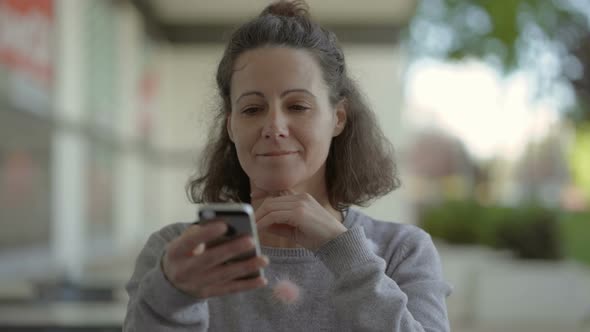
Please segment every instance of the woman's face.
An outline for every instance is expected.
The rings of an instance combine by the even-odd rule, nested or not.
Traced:
[[[236,60],[231,83],[231,102],[232,110],[228,118],[227,128],[230,136],[235,145],[240,163],[253,185],[268,192],[273,192],[310,186],[325,185],[325,164],[332,138],[341,132],[347,118],[342,102],[335,108],[329,103],[329,91],[322,77],[322,72],[317,62],[308,51],[282,47],[264,47],[245,52]]]

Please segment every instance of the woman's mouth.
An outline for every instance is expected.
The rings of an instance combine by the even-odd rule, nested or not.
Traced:
[[[259,156],[266,157],[278,157],[290,155],[298,153],[297,151],[269,151],[271,152],[267,152],[259,154]]]

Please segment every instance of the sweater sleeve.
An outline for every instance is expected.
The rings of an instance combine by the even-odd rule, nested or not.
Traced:
[[[209,318],[207,301],[196,299],[176,289],[166,278],[161,268],[161,262],[165,249],[166,244],[175,236],[170,228],[165,228],[159,232],[152,234],[136,260],[135,270],[126,287],[129,298],[123,331],[130,332],[172,331],[176,332],[187,331],[207,331]]]
[[[320,248],[317,255],[335,276],[334,293],[334,305],[341,325],[339,330],[351,331],[387,331],[410,332],[426,331],[433,332],[445,332],[450,330],[445,300],[450,293],[450,288],[443,278],[440,260],[431,238],[426,232],[417,229],[406,237],[400,247],[392,257],[386,273],[386,261],[371,251],[362,227],[354,227]]]

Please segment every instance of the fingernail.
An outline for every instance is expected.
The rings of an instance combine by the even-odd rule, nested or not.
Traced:
[[[205,244],[203,243],[201,243],[194,248],[192,252],[193,256],[195,256],[199,255],[203,253],[205,249]]]
[[[228,224],[224,223],[226,222],[222,222],[220,223],[222,231],[225,232],[228,230]]]

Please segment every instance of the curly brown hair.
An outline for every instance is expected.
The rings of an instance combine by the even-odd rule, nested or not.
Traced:
[[[250,187],[249,178],[240,165],[235,147],[228,134],[226,125],[227,115],[231,113],[230,84],[236,59],[246,51],[267,46],[277,46],[308,50],[317,60],[322,70],[323,78],[329,88],[329,98],[333,106],[344,99],[347,116],[346,126],[340,135],[333,138],[326,162],[326,183],[330,203],[335,209],[342,210],[351,205],[365,205],[397,188],[400,184],[393,156],[393,148],[379,127],[373,112],[368,106],[355,84],[348,76],[343,52],[334,33],[325,29],[311,19],[308,6],[304,1],[278,1],[266,7],[259,16],[239,27],[232,35],[218,67],[216,79],[221,101],[216,120],[202,157],[200,171],[192,177],[187,185],[187,193],[193,203],[220,202],[250,202]]]

